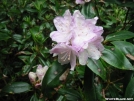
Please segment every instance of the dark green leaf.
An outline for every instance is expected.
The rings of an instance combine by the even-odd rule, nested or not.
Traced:
[[[72,89],[62,88],[61,89],[60,88],[58,92],[60,93],[60,94],[65,96],[67,100],[72,101],[81,101],[81,95],[76,91]]]
[[[123,30],[123,31],[118,32],[111,34],[107,35],[105,41],[115,41],[122,40],[129,39],[134,37],[134,33],[131,33],[133,32]]]
[[[54,88],[58,86],[59,84],[60,86],[61,80],[60,82],[59,78],[65,71],[65,69],[66,71],[69,66],[70,65],[62,65],[56,61],[51,65],[53,66],[49,68],[46,73],[44,79],[43,77],[42,87],[42,91],[45,96],[51,94],[52,92],[53,90],[54,92]]]
[[[31,64],[36,57],[36,53],[33,53],[30,58],[30,62]]]
[[[134,98],[134,78],[132,78],[129,83],[126,89],[125,96],[127,98]]]
[[[126,55],[126,54],[130,54],[134,56],[134,45],[131,43],[124,41],[116,41],[112,42],[113,45]]]
[[[22,39],[23,39],[22,35],[16,34],[14,34],[13,37],[14,40],[20,43],[22,43]]]
[[[23,76],[28,74],[32,67],[31,65],[24,65],[22,68],[22,74]]]
[[[61,97],[60,95],[56,101],[63,101],[64,97],[64,96],[61,95]]]
[[[31,97],[30,101],[39,101],[36,94],[35,94]]]
[[[134,70],[134,68],[130,62],[128,60],[123,54],[124,53],[121,53],[118,49],[114,48],[111,49],[113,50],[107,49],[105,47],[105,49],[102,54],[101,58],[109,64],[119,69],[130,70]]]
[[[88,59],[88,61],[87,65],[93,72],[99,76],[104,80],[106,80],[106,72],[105,68],[102,64],[100,60],[96,60]]]
[[[134,8],[134,2],[126,2],[128,3],[123,3],[122,6],[133,8]]]
[[[38,57],[39,62],[45,66],[46,65],[47,65],[46,61],[41,57]]]
[[[13,94],[16,93],[21,93],[25,92],[30,91],[31,87],[28,83],[24,82],[15,82],[11,84],[6,86],[1,90],[4,92]]]
[[[2,32],[0,32],[0,42],[2,40],[6,41],[10,38],[11,38],[8,33]]]
[[[86,18],[93,18],[96,14],[95,10],[94,5],[93,3],[88,3],[84,5],[83,6],[81,12]]]
[[[76,67],[76,71],[77,71],[79,75],[84,76],[85,70],[85,66],[79,65],[81,66]]]
[[[134,71],[126,71],[125,74],[123,81],[123,90],[126,91],[127,86],[130,81],[134,76]]]

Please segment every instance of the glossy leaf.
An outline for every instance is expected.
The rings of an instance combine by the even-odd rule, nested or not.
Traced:
[[[14,34],[13,37],[14,40],[20,43],[24,43],[22,42],[23,36],[18,34]]]
[[[88,61],[87,65],[95,74],[99,76],[104,80],[106,80],[106,72],[105,68],[102,64],[100,60],[96,60],[88,59]]]
[[[132,78],[129,83],[126,89],[125,96],[127,98],[134,98],[134,84],[133,86],[134,82],[134,78]]]
[[[28,83],[24,82],[15,82],[11,84],[6,86],[2,89],[3,92],[8,93],[14,94],[15,93],[21,93],[25,92],[30,91],[31,87]]]
[[[107,35],[105,41],[105,42],[108,41],[115,41],[122,40],[129,39],[134,37],[134,33],[131,33],[133,32],[123,30],[123,31],[118,32],[111,34]]]
[[[35,94],[31,97],[30,101],[39,101],[36,94]]]
[[[113,45],[126,55],[126,54],[130,54],[134,56],[134,45],[131,43],[124,41],[116,41],[112,42]]]
[[[30,58],[30,62],[31,64],[36,57],[36,53],[33,53]]]
[[[66,99],[70,101],[81,101],[81,95],[76,91],[72,89],[62,88],[58,91],[61,95],[65,95]]]
[[[49,67],[49,68],[46,73],[44,79],[43,77],[42,87],[42,91],[44,95],[50,95],[48,94],[52,93],[53,90],[54,92],[54,88],[58,86],[59,84],[60,86],[61,80],[60,82],[59,78],[65,71],[69,66],[70,65],[62,65],[56,61],[52,64],[52,67]]]
[[[56,101],[64,101],[64,96],[61,95],[61,97],[60,95]]]
[[[86,18],[93,18],[96,14],[95,10],[94,5],[93,3],[88,3],[84,5],[83,6],[81,12]]]
[[[124,53],[121,53],[118,49],[114,48],[111,49],[113,50],[111,50],[107,48],[108,49],[104,48],[106,49],[102,52],[102,54],[101,58],[109,64],[113,66],[114,67],[118,68],[119,69],[130,70],[134,70],[134,68],[130,62],[128,60],[123,54]]]

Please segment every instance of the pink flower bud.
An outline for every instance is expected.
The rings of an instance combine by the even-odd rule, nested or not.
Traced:
[[[36,72],[38,79],[42,81],[43,78],[46,73],[46,72],[48,68],[47,66],[43,67],[40,65],[38,65]]]
[[[32,83],[34,83],[36,81],[36,77],[37,77],[36,73],[32,72],[28,72],[30,73],[28,75],[31,82]]]

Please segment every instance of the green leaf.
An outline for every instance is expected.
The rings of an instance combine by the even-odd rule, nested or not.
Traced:
[[[124,41],[115,41],[110,43],[114,44],[113,45],[126,55],[126,54],[130,54],[134,56],[134,45],[131,43]]]
[[[122,40],[129,39],[134,37],[134,33],[131,33],[133,32],[123,30],[123,31],[118,32],[111,34],[107,35],[105,41],[105,42],[108,41],[115,41]]]
[[[56,101],[63,101],[64,97],[65,96],[60,95]]]
[[[46,65],[47,65],[46,61],[41,57],[38,56],[38,58],[39,62],[45,66]]]
[[[106,72],[105,68],[102,64],[100,60],[96,60],[88,59],[88,61],[87,65],[95,74],[99,76],[104,80],[106,80]]]
[[[54,88],[61,84],[61,80],[60,82],[59,78],[65,71],[65,69],[66,71],[69,66],[70,65],[62,65],[56,61],[51,65],[53,66],[49,68],[46,73],[44,79],[43,77],[42,87],[42,91],[45,96],[47,95],[50,96],[50,95],[53,96],[51,94],[54,90]]]
[[[0,32],[0,42],[2,40],[6,41],[10,38],[11,38],[8,33],[2,32]]]
[[[134,8],[134,2],[125,2],[127,3],[123,3],[122,6],[133,8]]]
[[[134,70],[134,68],[130,62],[128,60],[123,54],[124,53],[121,53],[118,49],[114,48],[111,49],[113,50],[107,49],[105,48],[103,52],[102,51],[102,55],[101,58],[109,64],[119,69],[130,70]]]
[[[36,57],[36,53],[33,53],[30,58],[30,62],[31,64]]]
[[[85,66],[81,65],[77,66],[76,69],[77,73],[81,76],[84,76],[85,70]]]
[[[22,35],[16,34],[14,34],[13,37],[14,40],[22,44],[23,43],[22,40],[23,39]]]
[[[94,4],[92,3],[87,3],[83,5],[81,12],[86,18],[93,18],[96,14],[95,10],[94,9]]]
[[[134,78],[132,78],[129,83],[126,89],[125,96],[127,98],[134,98]]]
[[[48,49],[44,49],[40,50],[40,52],[41,56],[42,54],[42,57],[47,58],[50,53]]]
[[[113,3],[117,4],[121,4],[122,3],[118,0],[105,0],[105,2]]]
[[[31,87],[28,83],[24,82],[15,82],[11,84],[6,86],[1,90],[4,92],[13,94],[16,93],[21,93],[25,92],[30,91]]]
[[[125,71],[125,75],[123,81],[123,90],[126,91],[126,89],[128,85],[128,84],[130,81],[134,76],[134,71]]]
[[[65,96],[67,100],[72,101],[81,101],[81,95],[79,94],[80,93],[75,90],[66,88],[61,88],[61,90],[60,88],[58,92],[60,93],[60,94]]]
[[[30,101],[39,101],[36,94],[35,94],[31,97]]]
[[[30,71],[32,67],[31,65],[24,65],[22,68],[22,74],[23,76],[28,74]]]
[[[18,56],[18,58],[20,58],[25,64],[29,64],[30,56]]]

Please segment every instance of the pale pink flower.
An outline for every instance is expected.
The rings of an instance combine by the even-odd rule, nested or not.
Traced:
[[[103,37],[101,36],[103,32],[103,27],[95,25],[98,19],[98,17],[95,17],[91,19],[85,19],[85,17],[77,10],[75,10],[72,16],[69,10],[67,10],[63,16],[64,17],[57,17],[54,19],[54,23],[57,29],[57,31],[53,31],[50,35],[50,36],[52,39],[52,40],[57,42],[57,46],[56,44],[49,52],[54,54],[54,56],[58,55],[58,60],[62,65],[65,64],[70,63],[71,65],[71,70],[73,70],[76,64],[76,57],[78,57],[79,61],[80,64],[85,65],[87,61],[88,58],[96,59],[96,60],[100,58],[101,54],[101,51],[104,49],[102,44],[100,43],[103,41]],[[56,19],[56,23],[55,21]]]
[[[75,3],[78,4],[84,4],[86,2],[92,1],[90,0],[76,0]]]
[[[71,25],[72,21],[72,17],[70,12],[68,9],[63,16],[64,17],[56,17],[54,20],[54,24],[57,30],[58,31],[54,31],[50,33],[50,37],[51,37],[53,41],[55,41],[59,43],[60,42],[67,42],[71,39],[72,35],[71,31],[72,29]]]
[[[76,59],[77,53],[73,47],[65,44],[63,43],[59,44],[58,43],[55,47],[50,50],[50,53],[54,53],[58,55],[58,62],[62,64],[63,65],[69,63],[71,64],[71,70],[74,70],[76,63]]]

